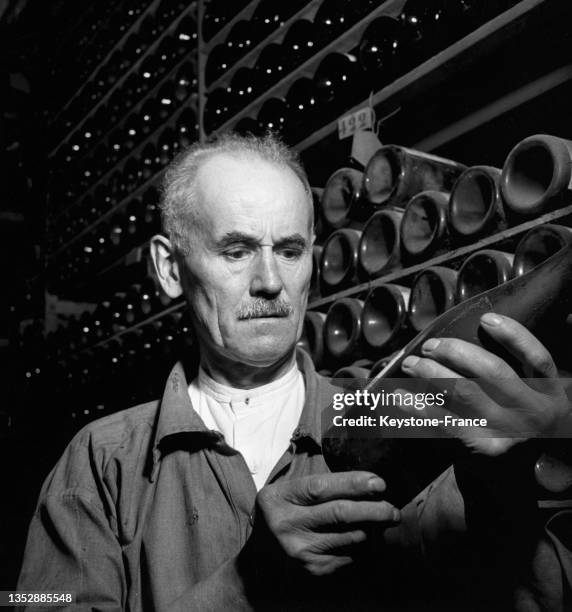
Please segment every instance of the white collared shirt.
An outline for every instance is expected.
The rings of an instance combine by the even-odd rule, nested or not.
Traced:
[[[272,469],[289,445],[292,434],[298,424],[305,399],[304,378],[294,362],[292,368],[279,378],[272,382],[249,390],[238,389],[216,382],[200,367],[198,375],[189,386],[189,395],[193,406],[204,422],[207,428],[220,431],[228,444],[242,454],[251,473],[258,491],[264,485]]]

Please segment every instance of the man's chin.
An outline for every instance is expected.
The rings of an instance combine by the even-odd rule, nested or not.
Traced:
[[[249,344],[242,347],[236,347],[236,350],[232,351],[234,359],[237,362],[258,367],[270,366],[288,359],[293,353],[295,349],[295,343],[279,343],[275,341],[263,341],[257,342],[250,339]]]

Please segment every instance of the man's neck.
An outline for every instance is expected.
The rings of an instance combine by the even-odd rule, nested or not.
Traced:
[[[221,384],[238,389],[252,389],[270,383],[284,375],[294,366],[296,359],[294,351],[286,355],[280,360],[272,364],[259,366],[235,361],[220,355],[213,355],[207,350],[201,350],[201,359],[200,364],[203,369],[212,379]]]

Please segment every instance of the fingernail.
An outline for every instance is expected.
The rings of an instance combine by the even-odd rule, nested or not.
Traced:
[[[434,350],[439,346],[440,342],[440,340],[436,338],[429,338],[422,346],[422,351],[425,352],[430,352]]]
[[[373,492],[383,492],[385,489],[385,483],[381,478],[377,477],[371,477],[368,482],[368,489]]]
[[[395,509],[393,511],[393,520],[397,522],[400,521],[400,517],[401,518],[399,510]]]
[[[502,321],[501,317],[493,313],[486,313],[481,317],[481,321],[485,324],[491,326],[498,326],[500,325]]]
[[[414,366],[419,362],[419,357],[415,356],[408,356],[402,363],[402,368],[408,369],[416,367]]]

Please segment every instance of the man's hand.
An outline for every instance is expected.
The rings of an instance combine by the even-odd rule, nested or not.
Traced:
[[[299,479],[285,480],[264,487],[258,494],[253,533],[244,553],[252,552],[260,566],[260,554],[265,554],[269,564],[278,557],[291,562],[309,574],[315,576],[329,575],[352,562],[352,552],[368,539],[368,527],[394,526],[399,520],[399,511],[387,502],[379,499],[385,488],[385,481],[371,473],[354,471],[307,476]]]
[[[521,363],[526,376],[537,379],[534,386],[529,385],[501,358],[477,345],[453,338],[429,339],[422,347],[423,358],[407,358],[403,363],[404,372],[413,376],[427,379],[436,378],[479,378],[486,382],[486,390],[475,381],[461,380],[455,387],[455,401],[450,409],[462,412],[461,416],[482,417],[488,420],[487,436],[482,430],[467,428],[450,428],[450,433],[462,439],[466,445],[484,455],[496,456],[504,453],[521,441],[555,430],[559,422],[570,413],[570,405],[551,355],[535,336],[519,323],[507,317],[489,313],[481,318],[482,326],[490,336],[504,347]]]

